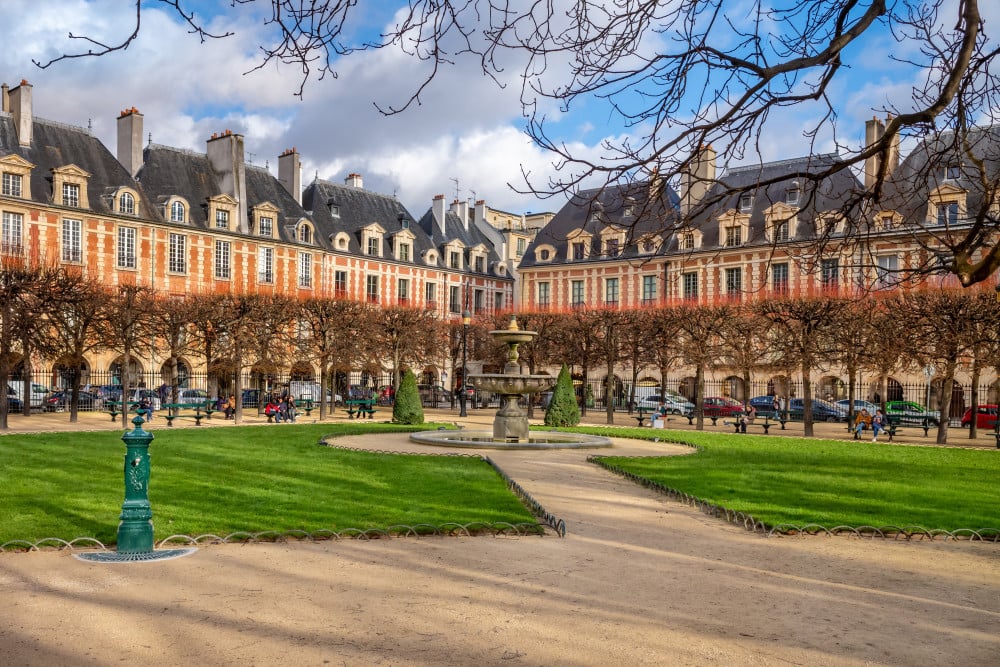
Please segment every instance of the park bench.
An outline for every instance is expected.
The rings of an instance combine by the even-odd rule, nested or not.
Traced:
[[[646,419],[649,418],[652,426],[652,421],[651,414],[656,412],[656,408],[651,408],[637,407],[636,410],[637,414],[632,417],[636,419],[639,427],[643,427]]]
[[[104,405],[111,417],[111,421],[114,422],[117,420],[118,416],[122,414],[123,408],[123,403],[120,401],[106,401]],[[139,404],[137,401],[129,401],[127,404],[127,409],[131,412],[136,412],[138,408]]]
[[[765,435],[769,434],[769,428],[774,425],[775,421],[771,421],[769,414],[763,414],[763,421],[760,421],[761,414],[759,413],[753,422],[748,422],[746,426],[758,426],[762,428]],[[734,421],[725,420],[723,425],[734,426],[735,432],[739,433],[743,432],[741,429],[741,421],[738,419]]]
[[[200,426],[202,418],[210,418],[210,413],[215,411],[213,402],[209,401],[205,403],[193,404],[164,404],[162,407],[167,411],[165,417],[169,428],[173,426],[173,420],[180,418],[190,418],[194,420],[196,426]]]
[[[298,399],[294,401],[294,403],[297,412],[299,409],[304,411],[307,417],[311,415],[311,411],[316,408],[315,407],[312,399]]]
[[[711,420],[712,426],[716,426],[719,419],[723,419],[723,425],[730,425],[729,419],[725,419],[717,412],[710,414],[705,414],[704,417]],[[690,425],[694,425],[697,418],[696,410],[686,415]],[[734,413],[730,416],[737,418],[737,422],[742,415],[742,411],[738,413]]]
[[[377,411],[374,406],[375,402],[373,399],[352,399],[345,402],[349,418],[353,420],[356,414],[359,419],[366,415],[371,420]]]

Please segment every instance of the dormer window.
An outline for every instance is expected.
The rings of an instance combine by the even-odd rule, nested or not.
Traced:
[[[35,165],[15,154],[9,154],[0,158],[0,172],[2,172],[2,186],[0,186],[0,192],[3,196],[21,198],[30,198],[30,174]]]
[[[798,205],[800,197],[800,189],[797,183],[791,186],[786,192],[785,203],[791,206],[795,206]]]
[[[369,236],[367,240],[366,250],[366,254],[370,256],[380,256],[380,238],[373,236]]]
[[[937,204],[937,225],[954,225],[958,223],[959,209],[959,203],[954,201]]]
[[[550,258],[550,251],[546,249],[540,251],[539,255],[539,259],[543,261],[548,261]]]
[[[62,205],[70,207],[80,207],[80,187],[78,184],[64,183],[62,186]]]
[[[74,165],[69,165],[52,169],[52,181],[53,195],[57,195],[61,198],[56,203],[68,207],[88,209],[90,207],[87,189],[88,178],[92,175]]]
[[[481,273],[485,272],[485,258],[481,256],[477,256],[474,261],[475,271]]]
[[[961,177],[961,172],[960,165],[956,163],[950,163],[944,167],[943,176],[945,180],[955,180]]]
[[[739,211],[742,213],[746,213],[751,211],[753,207],[754,202],[754,198],[752,194],[746,194],[740,195],[739,204]]]
[[[230,219],[228,210],[218,209],[215,212],[215,227],[218,229],[229,229],[229,223]]]
[[[183,202],[177,201],[173,201],[170,205],[170,221],[175,222],[182,223],[186,221],[186,208]]]
[[[135,198],[133,194],[129,192],[122,192],[118,199],[118,213],[126,215],[135,215]]]
[[[576,242],[571,245],[572,259],[577,260],[583,260],[585,257],[585,243],[581,242]]]
[[[449,268],[459,270],[457,269],[461,269],[461,253],[457,251],[449,251]]]
[[[341,216],[340,209],[339,205],[334,203],[330,203],[329,207],[329,211],[332,218],[339,219]]]
[[[743,242],[742,231],[742,225],[732,225],[725,227],[724,232],[725,233],[724,244],[727,247],[734,247],[741,246]]]
[[[296,237],[299,242],[307,244],[312,244],[313,240],[313,234],[311,226],[307,223],[301,222],[297,229]]]
[[[691,231],[681,233],[679,241],[679,246],[681,250],[695,250],[695,234]]]
[[[790,226],[788,221],[782,221],[775,224],[774,231],[774,237],[776,242],[785,242],[789,240],[789,228]]]
[[[22,175],[8,172],[3,172],[2,179],[2,194],[5,196],[22,198]]]
[[[410,257],[411,253],[410,251],[411,247],[409,243],[400,243],[398,247],[398,260],[406,262],[410,261]]]
[[[404,218],[400,220],[401,229],[406,230],[410,228],[410,222],[408,219]]]
[[[620,243],[619,239],[615,238],[611,238],[606,240],[605,245],[605,254],[609,257],[617,257],[620,253]]]

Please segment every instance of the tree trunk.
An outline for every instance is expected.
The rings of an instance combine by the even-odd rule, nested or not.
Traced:
[[[970,396],[972,411],[969,433],[970,439],[975,439],[978,434],[978,414],[979,392],[978,387],[981,375],[981,364],[977,355],[973,361],[971,377],[971,389]]]
[[[810,363],[804,359],[801,369],[803,386],[803,424],[805,437],[812,437],[814,433],[813,421],[812,398],[812,388],[810,372]]]
[[[703,431],[704,429],[704,364],[700,363],[696,365],[695,376],[695,402],[697,415],[696,430]]]

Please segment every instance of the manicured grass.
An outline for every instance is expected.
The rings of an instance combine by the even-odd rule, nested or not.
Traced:
[[[702,450],[689,456],[638,458],[601,456],[609,463],[640,476],[723,507],[747,513],[771,526],[788,523],[801,526],[812,522],[824,526],[922,527],[929,530],[1000,529],[1000,451],[887,445],[861,442],[693,432],[640,429],[575,428],[574,431],[646,439],[656,438],[699,445]]]
[[[150,447],[151,468],[150,495],[156,541],[173,534],[228,534],[239,531],[381,528],[402,525],[486,522],[537,523],[489,465],[477,458],[381,454],[342,450],[317,445],[322,436],[420,430],[416,428],[380,424],[292,425],[202,429],[154,429],[155,438]],[[0,543],[56,537],[68,540],[83,536],[95,537],[105,543],[114,543],[124,492],[123,467],[125,448],[118,432],[15,435],[0,437]]]

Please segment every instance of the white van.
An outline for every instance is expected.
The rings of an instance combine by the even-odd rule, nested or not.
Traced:
[[[31,409],[43,409],[46,399],[50,392],[48,388],[37,383],[31,383],[30,403]],[[13,391],[16,397],[23,400],[24,383],[20,380],[9,380],[8,385]]]

